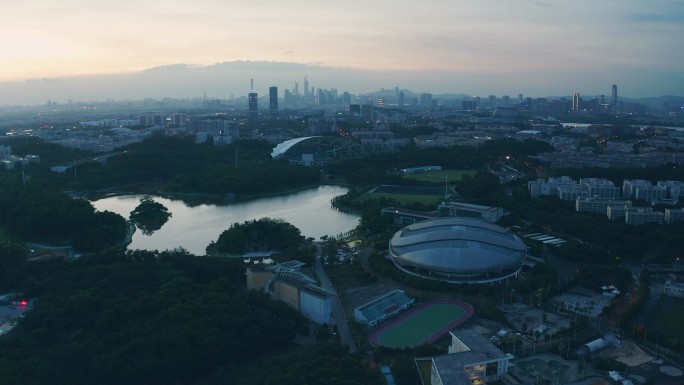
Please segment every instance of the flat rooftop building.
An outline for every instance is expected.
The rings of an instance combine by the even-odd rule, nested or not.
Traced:
[[[515,358],[513,355],[502,352],[488,339],[473,329],[451,330],[452,343],[449,347],[449,354],[425,358],[417,358],[416,362],[418,366],[430,363],[431,367],[429,379],[420,377],[423,384],[440,385],[462,385],[485,384],[502,379],[512,365],[509,361]]]

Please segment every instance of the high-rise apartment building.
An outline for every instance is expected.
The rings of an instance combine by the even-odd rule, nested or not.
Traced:
[[[430,109],[432,106],[432,94],[430,93],[422,93],[420,97],[420,105],[422,109]]]
[[[308,78],[306,75],[304,78],[304,85],[303,83],[304,91],[304,101],[307,105],[310,101],[309,96],[309,85]]]
[[[611,101],[611,111],[615,113],[618,109],[618,100],[617,89],[617,85],[613,84],[612,86]]]
[[[572,110],[575,111],[579,111],[580,109],[580,102],[581,100],[580,95],[578,92],[574,92],[572,96],[573,96],[572,103]]]
[[[256,121],[258,118],[258,94],[254,90],[253,85],[254,83],[252,78],[251,80],[251,90],[248,95],[248,109],[249,113],[248,116],[250,121]]]
[[[269,109],[271,117],[274,118],[277,116],[278,112],[278,90],[276,86],[271,86],[269,89]]]

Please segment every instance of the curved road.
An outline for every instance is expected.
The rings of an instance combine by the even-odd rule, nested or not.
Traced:
[[[314,272],[319,278],[322,284],[322,287],[335,293],[335,300],[333,304],[333,318],[340,334],[341,343],[348,346],[350,354],[358,351],[358,348],[354,339],[351,333],[347,322],[347,318],[335,289],[325,271],[324,271],[320,256],[320,245],[319,245],[316,259],[314,263]]]

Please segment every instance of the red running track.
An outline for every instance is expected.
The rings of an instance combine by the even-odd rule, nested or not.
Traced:
[[[468,321],[474,314],[474,309],[472,305],[463,301],[451,299],[441,299],[437,300],[433,300],[423,303],[412,309],[408,312],[394,319],[390,322],[381,326],[370,334],[368,338],[369,342],[374,346],[383,346],[379,339],[380,335],[402,323],[419,313],[432,306],[438,304],[452,304],[462,307],[465,311],[465,315],[456,319],[443,328],[436,331],[427,338],[419,343],[419,345],[428,343],[432,343],[453,329]]]

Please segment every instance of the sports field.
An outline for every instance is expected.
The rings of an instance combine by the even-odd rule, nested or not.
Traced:
[[[444,335],[449,331],[471,318],[474,311],[470,304],[456,300],[433,300],[425,303],[413,309],[404,315],[392,320],[389,324],[382,326],[369,335],[369,341],[376,346],[384,346],[394,348],[410,347],[433,342]]]
[[[446,180],[450,182],[459,181],[464,175],[468,175],[472,176],[476,174],[476,171],[470,170],[434,170],[426,172],[408,175],[403,176],[403,178],[429,182],[434,183],[439,183],[444,184]]]
[[[442,196],[428,195],[402,194],[378,193],[365,193],[355,199],[356,202],[364,202],[370,200],[379,200],[383,197],[390,205],[392,201],[403,204],[418,203],[429,205],[438,205],[442,200]]]
[[[363,202],[371,200],[379,200],[383,198],[390,204],[394,202],[404,204],[419,203],[432,206],[440,203],[444,194],[444,188],[432,186],[411,186],[389,185],[380,185],[354,199],[355,202]]]

